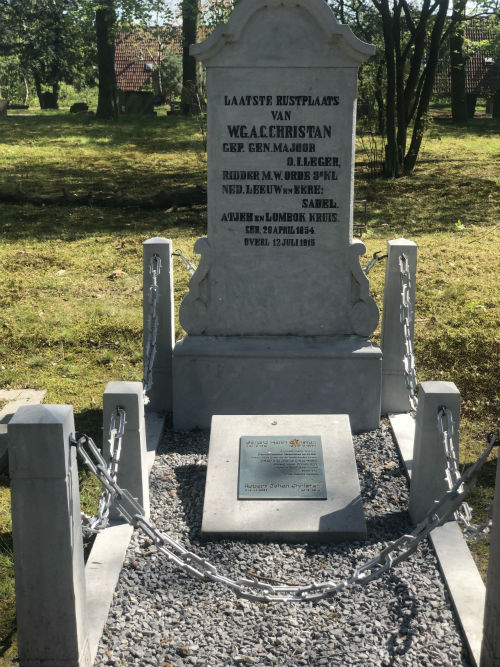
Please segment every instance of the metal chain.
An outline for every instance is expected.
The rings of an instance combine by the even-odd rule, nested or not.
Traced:
[[[446,457],[447,465],[445,473],[446,482],[450,490],[460,477],[457,453],[458,446],[455,448],[454,438],[456,437],[455,428],[452,411],[444,406],[439,408],[437,416],[437,427],[441,437]],[[455,519],[463,528],[464,534],[466,538],[478,540],[483,539],[491,532],[492,520],[490,514],[492,510],[493,503],[491,503],[488,509],[488,519],[484,522],[480,524],[476,524],[472,523],[472,510],[470,506],[467,502],[463,502],[455,512]]]
[[[380,254],[384,251],[376,251],[373,255],[371,260],[369,261],[367,265],[363,270],[366,275],[370,274],[369,273],[376,264],[381,261],[387,258],[389,256],[386,254],[382,255]]]
[[[408,388],[410,408],[412,412],[417,410],[418,400],[416,392],[417,382],[411,330],[411,323],[413,316],[413,305],[411,302],[411,280],[408,257],[404,253],[399,256],[401,294],[400,313],[400,319],[403,329],[404,342],[405,350],[403,358],[403,367],[406,387]]]
[[[177,256],[180,258],[184,265],[186,269],[190,274],[192,276],[195,272],[197,270],[197,266],[194,264],[186,257],[185,256],[181,250],[177,250],[176,252],[172,253],[173,256]]]
[[[199,579],[214,581],[229,586],[239,597],[252,601],[268,602],[273,601],[305,601],[318,600],[332,595],[352,586],[366,584],[376,579],[413,553],[421,541],[426,538],[433,529],[442,524],[455,512],[476,481],[479,470],[486,460],[494,447],[500,444],[500,440],[493,437],[475,464],[468,469],[437,502],[435,506],[410,534],[404,535],[379,552],[379,554],[356,569],[351,577],[338,582],[330,580],[322,583],[315,582],[305,585],[276,585],[246,578],[233,579],[219,573],[214,565],[184,547],[179,543],[158,529],[146,519],[144,510],[137,500],[125,489],[120,488],[107,470],[104,459],[90,438],[83,435],[78,441],[73,441],[81,458],[114,498],[115,506],[126,521],[135,527],[139,527],[152,541],[155,547],[182,570]],[[84,450],[87,443],[95,460]]]
[[[94,448],[104,463],[106,471],[110,478],[116,483],[121,453],[122,442],[126,421],[126,412],[121,408],[117,407],[111,416],[109,430],[109,461],[107,465],[95,446],[93,442],[90,446]],[[109,511],[112,498],[113,497],[109,489],[104,486],[99,501],[97,514],[92,517],[82,512],[82,528],[84,535],[89,536],[99,532],[108,526],[109,522]]]
[[[143,388],[144,402],[146,405],[149,401],[147,393],[151,388],[153,384],[153,368],[157,350],[157,336],[159,324],[158,314],[159,312],[158,306],[160,294],[158,283],[158,279],[161,272],[161,259],[159,255],[153,254],[150,260],[149,271],[151,278],[151,283],[148,291],[149,309],[149,313],[147,321],[147,335],[144,355],[143,378]]]

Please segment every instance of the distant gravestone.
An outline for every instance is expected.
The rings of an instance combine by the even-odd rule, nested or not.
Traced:
[[[88,110],[88,105],[84,102],[77,102],[70,106],[70,113],[78,113],[87,112]]]
[[[154,115],[155,94],[153,92],[143,91],[119,91],[119,105],[121,113],[133,115]]]
[[[352,239],[354,131],[358,66],[374,52],[373,47],[358,40],[347,26],[339,25],[324,0],[263,1],[242,0],[233,12],[227,25],[218,26],[208,39],[190,49],[207,69],[208,129],[208,234],[194,245],[202,258],[180,310],[180,322],[188,334],[174,349],[174,425],[176,429],[208,428],[212,414],[321,413],[347,413],[356,432],[378,427],[380,412],[381,351],[368,340],[378,323],[378,310],[369,292],[369,283],[358,262],[365,245]]]
[[[41,105],[41,109],[58,109],[57,96],[53,92],[49,91],[42,92],[40,97]]]

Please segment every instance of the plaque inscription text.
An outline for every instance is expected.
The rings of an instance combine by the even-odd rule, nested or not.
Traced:
[[[321,436],[299,435],[301,436],[241,436],[240,441],[238,499],[327,499]]]

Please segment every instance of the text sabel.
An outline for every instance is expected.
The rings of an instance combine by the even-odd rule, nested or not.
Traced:
[[[313,199],[303,198],[302,201],[302,208],[326,208],[330,209],[333,208],[337,208],[337,204],[335,200],[326,198],[320,199]]]

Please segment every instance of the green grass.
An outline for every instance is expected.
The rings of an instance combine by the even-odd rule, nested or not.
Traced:
[[[140,380],[142,375],[142,242],[153,236],[169,237],[194,263],[193,242],[206,228],[206,207],[198,206],[170,212],[137,210],[0,204],[0,388],[47,388],[46,402],[73,404],[77,429],[101,441],[102,393],[108,380]],[[498,221],[498,156],[500,140],[490,119],[476,119],[466,128],[456,129],[441,112],[429,127],[415,174],[392,182],[370,176],[365,141],[359,140],[355,198],[368,200],[367,258],[376,250],[384,250],[387,240],[403,236],[416,241],[419,248],[416,326],[416,360],[419,380],[450,380],[456,383],[463,397],[461,455],[465,464],[472,462],[484,445],[485,434],[496,427],[499,403],[498,352],[499,348]],[[139,195],[204,183],[206,167],[201,135],[196,121],[172,115],[149,119],[122,118],[116,122],[100,122],[91,117],[54,112],[40,116],[21,115],[0,119],[0,163],[2,167],[2,186],[46,193],[112,190]],[[11,665],[16,653],[12,553],[8,480],[0,478],[0,665]],[[481,476],[472,503],[479,519],[492,498],[495,462],[490,461]],[[174,258],[176,306],[187,289],[188,276],[179,259]],[[93,511],[98,490],[96,483],[82,473],[84,510]],[[382,306],[384,266],[379,263],[370,274],[372,293]],[[475,549],[483,574],[488,549]],[[124,272],[116,279],[109,278],[117,269]],[[177,320],[176,336],[183,335]]]

